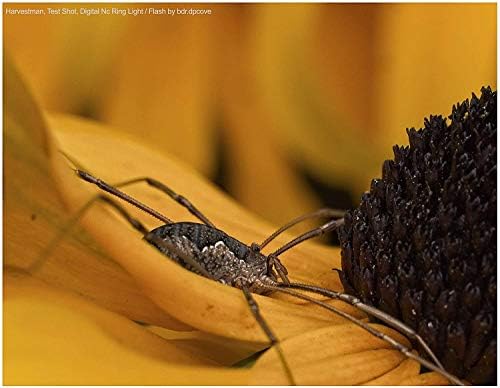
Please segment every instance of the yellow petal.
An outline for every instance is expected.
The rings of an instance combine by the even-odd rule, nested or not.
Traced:
[[[83,114],[94,114],[100,107],[96,105],[101,100],[107,78],[104,74],[112,69],[116,52],[121,46],[119,41],[123,41],[123,33],[129,23],[129,19],[121,15],[89,16],[84,14],[76,15],[49,15],[46,6],[33,4],[29,6],[20,4],[8,6],[17,9],[43,9],[46,15],[31,16],[5,14],[5,46],[17,61],[22,72],[33,87],[34,91],[44,108],[63,111],[76,112]],[[78,13],[82,9],[97,8],[93,5],[73,4],[51,4],[50,9],[76,9]],[[114,7],[100,4],[98,9]]]
[[[313,60],[311,44],[317,39],[324,40],[324,35],[315,34],[319,18],[326,6],[319,7],[314,5],[294,4],[285,6],[271,5],[259,8],[256,26],[259,33],[254,35],[256,69],[258,86],[266,91],[262,96],[263,103],[273,112],[273,121],[268,129],[273,130],[292,156],[313,173],[317,179],[321,179],[325,182],[334,182],[342,187],[351,188],[357,194],[368,186],[372,169],[378,164],[373,152],[367,152],[371,144],[364,135],[365,131],[339,114],[335,102],[325,98],[322,88],[323,79],[318,80],[315,74],[316,65]],[[328,40],[328,47],[321,50],[332,50],[335,44]],[[330,5],[335,8],[340,5]]]
[[[303,385],[357,385],[381,375],[395,368],[403,361],[405,356],[394,350],[380,349],[345,355],[332,359],[321,359],[310,365],[293,367],[292,372],[298,384]],[[259,385],[282,385],[287,384],[287,380],[283,373],[273,369],[252,380],[252,384]]]
[[[268,220],[276,224],[283,224],[296,216],[319,209],[321,205],[319,201],[290,161],[282,140],[270,130],[274,112],[263,104],[255,77],[253,51],[250,38],[245,32],[249,22],[254,15],[243,11],[241,8],[231,7],[219,16],[222,31],[215,31],[224,34],[224,50],[236,54],[220,58],[222,68],[220,94],[222,101],[224,125],[222,129],[224,156],[227,164],[224,179],[225,186],[238,202]],[[312,224],[304,223],[293,230],[304,231]]]
[[[156,148],[178,155],[206,174],[213,173],[215,163],[213,125],[211,120],[214,115],[214,78],[213,57],[220,54],[212,48],[216,40],[210,33],[217,22],[216,9],[212,16],[199,18],[180,15],[169,18],[169,23],[165,23],[163,17],[156,15],[123,16],[119,14],[85,15],[81,10],[114,8],[126,11],[130,7],[117,4],[96,6],[79,4],[75,6],[51,4],[53,10],[77,9],[78,15],[48,15],[45,6],[31,4],[30,9],[43,9],[47,14],[35,18],[22,15],[5,15],[5,46],[19,62],[20,68],[34,87],[43,107],[51,110],[99,117],[106,122],[120,127],[123,131],[142,135],[145,127],[151,130],[143,140]],[[155,6],[135,4],[133,8],[143,10]],[[10,5],[11,8],[26,9],[26,5]]]
[[[227,337],[264,343],[268,342],[249,310],[241,291],[196,275],[180,267],[143,242],[135,231],[119,217],[99,206],[95,206],[81,222],[106,249],[135,279],[156,304],[178,319],[200,330]],[[154,151],[129,138],[121,137],[110,129],[87,121],[63,116],[52,116],[50,122],[64,151],[70,154],[93,173],[112,183],[139,176],[151,176],[171,186],[174,190],[190,199],[219,227],[242,241],[248,242],[261,240],[272,230],[270,226],[250,215],[184,165]],[[281,339],[311,328],[321,327],[342,320],[330,313],[314,306],[292,304],[257,295],[257,299],[264,315]],[[88,193],[97,192],[93,187],[77,179],[59,154],[54,153],[53,164],[60,190],[71,206],[78,208],[82,203],[82,198],[89,198]],[[175,220],[192,220],[185,209],[164,195],[144,185],[138,185],[126,191]],[[331,269],[328,257],[316,257],[315,253],[328,250],[308,244],[290,253],[285,262],[296,260],[296,268],[309,266],[319,273],[330,272],[333,282],[336,277]],[[133,214],[151,228],[159,225],[147,215],[131,209]]]
[[[131,20],[123,37],[127,44],[120,47],[114,59],[113,76],[109,79],[108,92],[103,92],[103,103],[98,107],[100,116],[105,123],[119,127],[122,131],[142,137],[143,142],[160,151],[174,155],[185,161],[199,171],[209,176],[214,173],[216,158],[214,151],[216,145],[215,124],[213,120],[215,112],[214,90],[216,86],[214,78],[213,57],[219,54],[213,48],[215,37],[212,29],[219,21],[218,11],[213,6],[197,5],[196,8],[211,8],[215,14],[207,17],[187,17],[183,15],[169,16],[166,24],[163,16],[151,15],[142,15]],[[151,8],[151,4],[137,6],[142,9]],[[183,7],[170,6],[174,9]]]
[[[393,373],[392,377],[387,378],[388,382],[394,384],[401,380],[402,376],[394,376],[395,369],[406,357],[392,349],[386,342],[376,338],[359,327],[352,324],[346,324],[327,327],[311,331],[288,339],[282,342],[281,346],[297,383],[303,385],[348,385],[364,383],[385,374]],[[287,384],[277,353],[273,351],[267,351],[256,363],[252,370],[252,384]],[[409,346],[407,340],[392,330],[380,325],[373,324],[372,326]],[[413,368],[412,375],[418,374],[419,369],[417,363],[413,361],[417,368]]]
[[[260,98],[273,113],[273,120],[268,129],[276,132],[281,143],[289,149],[288,153],[325,183],[335,183],[351,190],[357,197],[368,188],[371,178],[379,175],[382,161],[392,155],[392,144],[407,144],[406,127],[422,126],[422,119],[430,114],[448,114],[450,105],[467,97],[484,85],[496,86],[496,6],[492,4],[386,4],[345,5],[341,4],[315,5],[294,4],[259,7],[255,27],[258,32],[254,34],[256,80],[260,88],[267,91]]]
[[[470,97],[472,92],[479,93],[482,86],[489,85],[496,89],[496,44],[497,9],[495,4],[393,4],[385,6],[380,18],[382,25],[379,31],[379,41],[378,48],[383,55],[378,56],[375,65],[374,83],[384,86],[374,102],[376,111],[378,115],[376,127],[380,134],[375,140],[383,158],[392,157],[392,144],[408,144],[405,128],[422,126],[424,117],[434,114],[448,115],[452,104]],[[411,40],[411,50],[407,44]]]
[[[110,212],[101,208],[90,214],[84,225],[92,234],[88,236],[82,228],[77,231],[85,237],[75,237],[75,232],[61,244],[60,251],[49,260],[37,275],[51,282],[77,291],[112,309],[135,319],[173,328],[190,328],[168,315],[173,314],[179,319],[208,332],[245,340],[265,342],[265,338],[249,313],[240,292],[183,272],[180,268],[170,267],[156,251],[136,244],[137,233],[133,232]],[[50,238],[64,223],[56,189],[50,183],[50,174],[54,173],[66,203],[73,209],[77,209],[88,189],[67,187],[82,184],[72,176],[59,156],[53,153],[51,159],[53,171],[48,171],[45,161],[49,148],[54,153],[54,146],[35,114],[26,114],[23,105],[14,102],[11,117],[7,117],[9,154],[5,175],[12,184],[6,197],[6,213],[9,256],[6,261],[11,265],[23,266],[32,261]],[[67,149],[95,173],[113,182],[139,175],[154,175],[170,185],[180,185],[174,188],[191,199],[223,229],[247,242],[263,239],[273,228],[237,207],[178,162],[156,154],[137,145],[135,140],[129,141],[119,138],[113,133],[107,139],[104,128],[84,134],[88,127],[85,123],[63,117],[51,119],[51,127],[59,128],[57,134],[62,148]],[[299,302],[292,304],[290,297],[277,297],[275,301],[267,297],[257,297],[264,314],[280,338],[286,338],[306,330],[325,326],[331,322],[340,322],[328,313]],[[310,244],[306,244],[286,254],[284,258],[293,279],[318,283],[331,288],[340,289],[338,278],[330,269],[339,264],[338,251]],[[186,219],[185,211],[161,196],[143,188],[129,190],[176,220]],[[340,164],[333,167],[346,177],[357,174],[358,188],[368,181],[358,177],[372,174],[359,165],[351,171]],[[305,21],[303,33],[312,24],[307,12],[302,16],[292,15],[290,20]],[[362,164],[370,165],[370,157],[361,153],[348,155]],[[283,116],[294,110],[284,101],[278,101],[278,110]],[[356,149],[355,144],[338,142],[332,137],[342,152],[349,154],[348,148]],[[378,378],[372,376],[372,382],[386,381],[388,374]],[[34,228],[30,223],[33,214],[40,223]],[[156,225],[146,217],[139,215],[149,227]],[[327,159],[321,159],[309,163],[317,163],[318,169]],[[293,98],[293,92],[283,92],[285,99]],[[28,182],[36,195],[24,190]],[[106,248],[109,255],[100,250],[96,241]],[[299,63],[294,69],[299,72],[305,70]],[[157,304],[151,303],[141,290],[151,297]],[[309,125],[306,114],[302,119],[302,124]],[[31,160],[23,160],[19,155],[30,156]],[[127,125],[132,120],[129,116],[122,124]],[[22,133],[21,128],[36,128]],[[324,141],[322,150],[329,148]],[[34,167],[44,170],[42,175]],[[143,260],[150,255],[156,258]],[[285,235],[279,242],[287,241]],[[286,122],[293,124],[293,117]],[[33,146],[40,148],[32,152]]]
[[[4,265],[26,269],[38,259],[44,249],[68,220],[68,215],[63,206],[56,188],[48,162],[49,150],[49,134],[46,130],[46,125],[38,107],[31,94],[8,57],[4,62],[4,233]],[[89,235],[83,229],[79,228],[62,241],[49,259],[35,275],[54,285],[75,291],[114,311],[122,313],[135,320],[151,322],[174,329],[187,329],[186,325],[179,322],[162,311],[149,300],[137,287],[132,278],[104,253]]]
[[[426,373],[420,375],[411,377],[403,380],[399,382],[399,385],[404,386],[420,386],[420,385],[424,386],[451,385],[447,379],[435,372],[430,372]]]
[[[4,326],[4,383],[11,385],[92,385],[207,384],[245,384],[247,372],[243,370],[208,367],[216,365],[179,344],[167,341],[123,317],[98,307],[79,297],[46,286],[39,281],[7,272],[5,277]]]
[[[378,377],[363,384],[363,385],[374,386],[380,386],[395,385],[399,383],[400,381],[411,377],[415,377],[419,375],[420,366],[416,361],[409,359],[405,359],[402,363],[392,370]]]

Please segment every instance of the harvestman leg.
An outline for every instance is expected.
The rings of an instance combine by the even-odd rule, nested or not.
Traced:
[[[443,366],[426,343],[416,332],[400,321],[380,310],[361,302],[361,300],[350,295],[324,289],[318,287],[295,283],[290,283],[287,277],[287,270],[276,257],[299,243],[318,236],[333,230],[342,225],[344,212],[340,210],[326,208],[307,214],[298,217],[285,224],[268,237],[260,244],[252,243],[251,247],[255,251],[260,251],[280,234],[304,220],[321,217],[335,217],[339,219],[332,220],[295,238],[270,255],[271,263],[283,267],[281,271],[278,266],[277,270],[284,282],[283,287],[293,288],[316,292],[316,293],[346,302],[375,317],[403,333],[410,338],[417,341],[441,370],[444,370]],[[382,333],[372,329],[363,322],[356,320],[337,309],[330,306],[329,309],[347,318],[356,324],[361,326],[374,335],[387,341],[400,350],[406,355],[411,354],[410,358],[415,358],[408,349],[403,347],[398,343],[396,347],[392,339]],[[274,288],[274,290],[288,293],[304,299],[302,295],[289,290],[278,289]]]
[[[147,177],[140,177],[122,183],[120,186],[123,186],[141,182],[145,182],[150,186],[159,190],[166,194],[181,205],[186,208],[189,212],[195,216],[204,223],[212,227],[216,226],[198,209],[186,198],[183,196],[178,194],[167,186],[161,182],[153,178]]]
[[[427,344],[415,331],[402,322],[380,310],[363,303],[357,298],[350,295],[329,290],[320,287],[303,284],[285,282],[283,286],[300,289],[313,292],[336,299],[341,300],[358,308],[368,314],[378,319],[406,335],[412,339],[417,341],[437,365],[444,370],[443,366]],[[275,258],[295,246],[305,241],[336,229],[343,224],[344,220],[342,218],[337,220],[332,220],[297,237],[287,243],[274,252],[269,255],[270,258]],[[283,229],[288,225],[293,225],[295,221],[300,222],[305,217],[299,217],[277,231]],[[312,212],[311,216],[316,214]]]
[[[103,181],[81,170],[74,169],[75,173],[82,179],[99,187],[103,190],[135,206],[150,215],[167,224],[174,222],[157,211],[138,201],[132,197],[111,186]],[[98,200],[103,200],[109,203],[110,198],[101,195],[97,195],[91,199],[81,208],[72,217],[65,227],[59,233],[45,248],[35,262],[30,265],[29,270],[32,272],[36,272],[41,265],[67,233],[72,229],[87,210]],[[63,154],[72,164],[79,165],[76,161],[72,160],[69,156],[63,153]],[[134,179],[133,181],[126,181],[119,184],[116,186],[124,186],[128,184],[134,183]],[[123,214],[115,205],[114,207]]]
[[[96,185],[104,191],[116,196],[166,223],[172,223],[171,220],[116,188],[140,182],[145,182],[165,193],[182,205],[203,222],[211,227],[215,227],[192,203],[183,196],[179,195],[162,183],[152,178],[137,178],[112,186],[84,171],[76,169],[75,172],[79,177],[88,182]],[[78,214],[78,218],[89,208],[91,204],[97,200],[103,200],[112,206],[137,230],[144,236],[146,240],[153,242],[157,245],[165,247],[169,251],[174,252],[182,259],[206,277],[214,280],[212,276],[198,263],[193,259],[177,249],[175,246],[151,234],[138,220],[134,218],[119,204],[108,197],[100,195],[87,203]],[[268,338],[271,344],[276,350],[291,384],[296,385],[293,376],[279,344],[278,340],[260,313],[258,305],[248,289],[242,286],[241,289],[245,297],[251,311],[256,320]]]
[[[281,227],[264,240],[261,244],[253,243],[251,245],[251,249],[255,252],[259,252],[280,234],[301,222],[308,219],[319,218],[319,217],[342,218],[345,212],[341,210],[325,208],[298,217],[290,221]],[[274,267],[285,284],[291,284],[287,276],[288,272],[286,268],[278,258],[279,253],[275,253],[268,256],[268,264],[270,268]],[[305,239],[307,239],[317,236],[314,235]],[[321,234],[326,233],[324,230]]]
[[[259,307],[249,289],[240,283],[239,285],[245,296],[246,300],[255,319],[263,330],[268,338],[270,342],[271,346],[275,348],[280,360],[284,367],[288,378],[292,385],[297,385],[286,360],[279,341],[261,314]]]
[[[343,301],[376,318],[410,338],[418,342],[439,368],[445,370],[439,360],[421,336],[408,326],[402,322],[388,314],[372,306],[365,304],[359,299],[351,295],[338,292],[307,284],[291,283],[287,285],[283,284],[282,286],[286,288],[293,288],[312,292],[335,299]]]
[[[252,249],[260,251],[261,250],[279,235],[294,226],[305,220],[316,218],[321,218],[325,217],[334,218],[343,218],[345,211],[336,209],[324,208],[298,217],[290,221],[281,227],[268,237],[260,244],[252,243]]]
[[[141,222],[130,215],[123,206],[112,199],[104,195],[98,195],[89,201],[77,214],[70,222],[70,224],[64,229],[62,233],[55,238],[48,246],[41,255],[41,259],[46,257],[46,256],[67,232],[83,215],[90,207],[94,203],[99,200],[105,202],[110,205],[119,212],[122,217],[135,229],[143,235],[146,240],[154,243],[171,251],[175,251],[183,260],[205,276],[210,277],[210,275],[197,261],[181,252],[177,252],[175,246],[150,233],[150,232]],[[30,267],[30,272],[33,272],[37,270],[41,263],[40,259],[36,260]]]
[[[340,218],[335,220],[331,220],[324,224],[320,226],[302,234],[285,244],[281,247],[269,255],[270,256],[276,257],[280,255],[286,251],[299,244],[310,239],[317,237],[334,230],[341,226],[344,222],[344,218]]]
[[[330,292],[319,288],[310,289],[307,285],[291,284],[287,281],[285,285],[317,292],[332,297],[343,300],[358,307],[362,310],[378,317],[392,326],[410,334],[415,333],[393,318],[367,305],[362,304],[359,300],[348,295]],[[124,200],[166,223],[171,223],[172,221],[158,212],[101,180],[81,170],[75,170],[76,174],[81,178],[96,185],[103,190]],[[175,247],[159,238],[149,235],[149,231],[137,220],[130,216],[123,207],[108,197],[100,195],[87,203],[78,214],[78,219],[86,211],[95,200],[103,200],[112,206],[137,230],[146,237],[146,239],[166,248],[171,251],[177,251]],[[116,186],[123,186],[141,182],[145,182],[167,194],[205,223],[214,226],[192,203],[160,182],[151,178],[138,178],[120,183]],[[271,260],[275,259],[282,266],[277,259],[277,256],[296,245],[311,238],[318,236],[336,228],[342,223],[343,219],[331,221],[300,236],[291,241],[270,255]],[[284,365],[291,382],[293,378],[279,346],[276,338],[259,312],[258,306],[248,290],[241,288],[257,321],[270,340],[271,344],[275,346]],[[339,216],[334,210],[324,209],[314,213],[300,217],[290,222],[271,235],[260,247],[265,245],[285,230],[305,219],[323,216]],[[209,273],[190,257],[178,252],[180,257],[205,276],[211,278]],[[423,346],[427,348],[426,344],[421,341]]]
[[[332,306],[303,294],[296,292],[287,288],[289,286],[282,285],[279,287],[269,285],[265,287],[271,291],[276,291],[285,293],[321,306],[341,316],[364,329],[376,337],[381,339],[390,344],[394,348],[402,353],[409,358],[413,359],[427,368],[440,374],[449,379],[453,383],[459,385],[464,385],[464,383],[454,376],[449,373],[438,363],[436,365],[414,354],[406,347],[389,336],[373,328],[366,323]],[[305,289],[311,291],[311,290],[307,288]]]
[[[153,178],[145,177],[141,177],[121,182],[112,186],[84,171],[84,168],[77,161],[61,150],[58,151],[71,163],[78,168],[73,169],[80,178],[88,182],[96,185],[103,190],[128,202],[156,218],[168,224],[173,222],[172,220],[153,209],[141,203],[130,196],[116,189],[118,187],[122,187],[137,183],[144,182],[153,187],[165,193],[194,215],[204,223],[210,226],[215,227],[213,223],[186,198],[178,194],[161,182]]]
[[[212,227],[216,226],[185,197],[178,194],[168,187],[156,179],[145,177],[136,178],[122,182],[116,185],[112,186],[84,171],[76,169],[75,172],[79,177],[88,182],[96,185],[103,190],[120,198],[121,198],[145,211],[159,219],[167,223],[172,223],[171,220],[164,216],[160,218],[152,214],[151,211],[157,213],[156,211],[148,207],[148,211],[144,209],[145,205],[139,206],[139,202],[126,194],[116,189],[116,187],[122,187],[137,183],[144,182],[168,195],[204,223]]]
[[[271,261],[276,261],[285,273],[278,268],[279,275],[286,280],[282,287],[295,288],[314,292],[344,301],[377,318],[403,332],[411,338],[416,339],[433,359],[438,367],[419,357],[412,354],[410,350],[391,338],[349,315],[331,306],[304,295],[283,288],[269,286],[270,290],[285,292],[320,305],[348,319],[377,337],[383,339],[408,357],[416,360],[430,369],[441,373],[454,382],[460,384],[460,380],[447,373],[425,342],[410,328],[399,321],[377,309],[363,303],[358,298],[318,287],[295,283],[290,284],[286,275],[286,268],[278,261],[278,256],[288,250],[302,242],[334,230],[343,224],[344,220],[342,219],[332,220],[297,237],[284,245],[269,256]],[[247,288],[240,285],[254,317],[270,340],[271,345],[275,347],[291,382],[295,384],[292,374],[285,359],[278,341],[274,334],[261,315],[257,304],[250,292]],[[215,227],[190,201],[175,192],[160,182],[151,178],[138,178],[121,183],[120,186],[141,182],[145,182],[165,193],[185,207],[194,215],[209,226]],[[154,216],[166,222],[172,221],[113,187],[83,171],[76,170],[77,174],[83,179],[98,186],[102,189],[127,201]],[[252,248],[258,251],[281,233],[305,219],[328,216],[335,217],[340,217],[339,212],[331,209],[323,209],[316,212],[296,218],[279,229],[265,240],[261,245],[252,244]],[[113,206],[127,219],[130,224],[148,238],[148,231],[136,220],[129,216],[123,208],[106,197],[101,197]],[[207,277],[212,278],[203,268],[190,257],[180,254],[181,258],[197,269]],[[157,238],[159,245],[168,245],[162,240]],[[174,246],[166,246],[171,250],[176,250]]]

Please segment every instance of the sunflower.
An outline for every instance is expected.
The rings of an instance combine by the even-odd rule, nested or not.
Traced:
[[[217,225],[242,241],[260,241],[273,230],[272,226],[253,215],[222,193],[186,165],[100,124],[65,115],[53,115],[42,112],[12,64],[5,61],[5,159],[4,362],[5,384],[45,384],[288,384],[287,379],[276,353],[268,351],[248,368],[234,368],[235,364],[268,347],[268,341],[251,314],[240,291],[193,274],[172,262],[146,244],[117,214],[99,203],[92,207],[77,226],[44,257],[44,251],[57,233],[67,226],[68,217],[96,192],[77,179],[58,150],[73,156],[90,170],[113,182],[129,177],[149,175],[174,184],[177,190],[193,200]],[[322,309],[285,297],[256,295],[262,314],[281,340],[283,349],[298,384],[394,384],[402,382],[446,382],[433,374],[419,375],[419,366],[371,335]],[[336,267],[340,265],[338,249],[310,243],[291,251],[283,259],[294,281],[314,281],[328,288],[341,289],[339,278],[331,272],[331,257]],[[132,194],[176,220],[191,219],[183,208],[145,187],[130,188]],[[155,222],[141,213],[133,214],[152,228]],[[406,344],[405,339],[388,329],[380,328]],[[353,309],[334,302],[336,306],[354,314]]]
[[[107,182],[114,183],[140,176],[150,176],[164,182],[196,204],[218,227],[244,243],[259,242],[292,217],[320,207],[321,200],[304,178],[320,187],[327,182],[339,190],[347,208],[366,188],[393,144],[401,140],[403,126],[413,125],[430,111],[441,111],[483,83],[495,86],[495,5],[488,5],[210,5],[196,5],[213,11],[213,17],[173,17],[167,22],[159,17],[87,16],[5,16],[5,46],[13,58],[4,64],[4,384],[232,385],[289,384],[282,363],[252,315],[241,291],[195,275],[170,261],[150,246],[113,210],[97,202],[76,222],[74,216],[99,191],[76,178],[60,150]],[[283,295],[255,296],[264,317],[279,339],[288,364],[298,384],[410,384],[447,384],[446,380],[434,373],[421,373],[420,366],[371,335],[322,308]],[[333,268],[340,268],[340,250],[309,241],[282,255],[291,279],[341,291],[342,285]],[[195,220],[187,211],[162,194],[138,184],[126,191],[176,221]],[[150,229],[160,225],[147,215],[130,208],[130,212]],[[361,319],[367,318],[350,306],[328,300],[333,305]],[[409,341],[382,325],[373,326],[409,346]],[[207,180],[217,181],[235,197],[235,201]],[[274,242],[276,248],[294,235],[285,233]],[[123,5],[102,5],[103,9],[127,8]],[[432,55],[432,69],[422,65]],[[416,48],[408,51],[408,38]],[[15,10],[28,5],[8,5]]]

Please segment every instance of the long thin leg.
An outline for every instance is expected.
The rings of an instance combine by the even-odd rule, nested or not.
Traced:
[[[211,278],[213,277],[195,260],[190,256],[185,254],[174,245],[149,232],[149,230],[143,226],[141,222],[134,218],[117,202],[105,196],[100,196],[100,199],[106,202],[117,210],[126,220],[133,227],[142,234],[147,241],[153,242],[158,246],[162,247],[178,256],[188,264],[206,277]]]
[[[297,237],[287,243],[269,255],[273,257],[277,257],[286,251],[299,244],[305,241],[322,235],[326,233],[334,230],[341,226],[344,222],[344,218],[341,218],[336,220],[332,220]]]
[[[72,218],[56,237],[52,240],[42,252],[40,256],[35,262],[31,264],[28,270],[30,273],[34,273],[39,269],[41,265],[60,241],[76,224],[90,207],[98,200],[105,202],[110,205],[119,212],[122,217],[135,229],[141,233],[147,241],[152,242],[159,246],[164,248],[169,251],[174,253],[195,269],[205,276],[211,278],[211,276],[197,261],[181,252],[172,244],[154,235],[149,233],[149,231],[141,222],[134,218],[118,203],[112,199],[104,195],[98,195],[85,204]]]
[[[97,195],[89,201],[77,211],[58,233],[44,248],[40,254],[37,258],[28,268],[28,272],[33,273],[37,272],[41,266],[50,255],[60,242],[76,225],[81,218],[88,210],[101,196]]]
[[[268,338],[272,347],[274,347],[277,353],[284,368],[288,378],[292,385],[296,385],[295,381],[290,368],[285,358],[278,339],[262,316],[258,305],[248,288],[240,284],[239,287],[242,290],[244,294],[250,309],[254,317]]]
[[[114,187],[121,187],[137,183],[144,182],[152,187],[157,189],[168,195],[204,223],[210,226],[215,227],[215,225],[198,209],[185,197],[175,192],[167,186],[159,181],[153,178],[147,177],[139,177],[114,185]]]
[[[74,214],[65,226],[49,243],[44,249],[36,260],[29,266],[28,270],[33,273],[37,271],[42,264],[55,248],[58,244],[73,228],[90,207],[98,200],[103,200],[111,204],[121,213],[124,214],[116,205],[116,203],[111,203],[110,198],[100,195],[96,195]],[[106,191],[128,202],[156,218],[166,223],[173,223],[170,219],[151,208],[141,203],[133,198],[102,181],[94,177],[90,174],[77,169],[73,169],[79,177],[87,181],[96,185]],[[70,162],[78,166],[80,166],[77,162],[61,151],[60,151]],[[123,186],[129,184],[131,181],[125,181],[116,186]],[[124,215],[126,219],[129,216]]]
[[[333,298],[342,300],[379,319],[394,328],[402,332],[412,339],[416,340],[439,367],[443,370],[443,366],[427,344],[415,331],[400,321],[378,309],[363,303],[359,299],[347,294],[340,293],[314,286],[292,283],[289,282],[286,270],[277,257],[286,251],[299,244],[305,241],[336,229],[343,224],[344,220],[342,218],[337,220],[332,220],[317,228],[311,230],[297,237],[284,245],[268,256],[271,263],[275,265],[278,272],[283,281],[282,287],[291,287],[316,292]],[[283,230],[294,225],[302,220],[310,217],[314,217],[317,213],[321,214],[321,210],[316,213],[314,213],[300,217],[286,224],[267,239],[258,247],[261,248],[265,245]],[[332,212],[332,217],[336,214]]]
[[[314,212],[303,215],[296,218],[290,221],[281,227],[268,237],[260,244],[252,243],[252,249],[260,251],[261,250],[279,235],[299,223],[305,220],[316,218],[321,218],[325,217],[334,218],[341,218],[345,215],[345,211],[341,210],[325,208],[326,209],[321,209]]]
[[[341,300],[380,320],[397,330],[401,332],[408,337],[418,342],[435,363],[437,365],[443,370],[443,367],[439,360],[432,351],[425,341],[411,328],[402,322],[388,314],[372,306],[365,304],[359,299],[351,295],[342,293],[335,291],[312,285],[297,283],[290,283],[281,287],[283,287],[299,289],[312,292],[335,299]]]
[[[96,185],[103,190],[120,198],[128,202],[142,210],[166,223],[172,223],[172,221],[155,210],[143,204],[117,189],[117,187],[122,187],[141,182],[145,182],[151,186],[165,193],[184,207],[204,223],[210,226],[215,227],[213,223],[187,199],[184,197],[176,193],[167,186],[155,179],[147,177],[141,177],[132,179],[113,185],[108,184],[86,172],[82,165],[78,161],[61,150],[58,151],[71,163],[77,167],[73,169],[79,178]]]
[[[390,344],[394,348],[402,353],[406,356],[418,362],[425,367],[442,375],[453,383],[459,385],[466,385],[456,377],[447,372],[439,363],[436,365],[412,353],[410,349],[400,343],[389,336],[375,329],[366,323],[341,310],[334,307],[323,302],[300,293],[290,290],[293,286],[282,285],[278,286],[265,285],[271,291],[276,291],[286,293],[293,296],[310,302],[325,308],[361,327],[376,337]]]
[[[277,273],[285,284],[289,284],[290,282],[287,276],[288,272],[285,267],[278,258],[279,255],[304,241],[308,240],[334,230],[344,223],[344,219],[341,218],[336,220],[331,220],[319,227],[311,230],[295,238],[284,245],[274,252],[268,255],[268,267],[272,269],[276,269]],[[299,217],[284,226],[274,233],[260,246],[255,243],[251,243],[251,249],[258,253],[264,245],[282,231],[287,229],[288,227],[292,226],[305,219],[317,216],[319,212]],[[318,211],[327,213],[327,212],[331,211],[333,216],[338,215],[337,211],[332,209],[325,209]]]
[[[43,262],[61,240],[77,223],[89,208],[98,200],[104,201],[120,213],[131,226],[142,234],[146,240],[173,253],[199,272],[204,276],[208,278],[213,279],[212,275],[195,260],[172,244],[150,233],[148,229],[139,221],[133,217],[118,203],[112,199],[104,195],[98,195],[89,201],[75,214],[66,226],[48,245],[37,260],[27,269],[31,273],[37,272]],[[276,350],[283,364],[286,373],[291,383],[296,386],[293,376],[284,356],[278,340],[260,313],[259,307],[248,289],[244,286],[240,286],[249,305],[250,309],[256,320],[269,338],[271,344]]]
[[[107,197],[101,196],[100,198],[111,205],[137,230],[144,235],[146,240],[153,242],[157,245],[165,247],[208,278],[213,279],[213,277],[196,261],[188,255],[185,254],[175,246],[150,233],[139,221],[130,216],[126,210],[119,204]],[[260,313],[258,305],[250,292],[246,287],[241,285],[240,287],[242,290],[253,315],[256,320],[270,340],[271,345],[275,348],[281,360],[288,378],[292,385],[296,385],[288,363],[287,363],[278,340]],[[143,180],[139,178],[135,181]]]
[[[154,217],[162,221],[167,224],[173,223],[171,222],[173,221],[155,210],[124,193],[116,188],[84,171],[76,169],[75,172],[80,178],[90,183],[94,184],[104,191],[109,193],[133,205]]]

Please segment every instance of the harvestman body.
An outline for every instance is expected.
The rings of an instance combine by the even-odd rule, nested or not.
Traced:
[[[445,371],[439,361],[424,341],[410,328],[398,320],[350,295],[307,284],[291,283],[287,276],[287,270],[277,257],[301,242],[336,229],[343,223],[342,212],[331,209],[323,209],[313,213],[296,218],[279,229],[260,244],[253,243],[248,245],[232,237],[215,227],[191,202],[160,182],[151,178],[137,178],[112,186],[84,171],[77,169],[76,173],[81,179],[96,185],[103,190],[135,206],[166,224],[150,231],[134,218],[119,204],[108,196],[99,195],[88,203],[77,215],[78,219],[86,211],[95,200],[102,200],[114,207],[131,225],[143,235],[144,239],[170,258],[189,270],[219,282],[241,289],[245,296],[252,313],[276,350],[291,384],[295,382],[276,337],[260,313],[258,306],[251,293],[266,294],[279,291],[321,306],[345,318],[386,342],[396,349],[429,369],[439,373],[455,384],[464,385],[459,379]],[[144,182],[166,194],[186,208],[204,223],[182,222],[175,222],[116,188],[140,182]],[[420,344],[432,362],[415,355],[406,347],[387,335],[375,329],[364,322],[330,305],[293,290],[304,290],[346,302],[389,325]],[[278,235],[301,221],[318,217],[327,217],[332,219],[321,226],[299,236],[269,255],[262,254],[261,250]],[[53,249],[56,238],[47,250]]]

